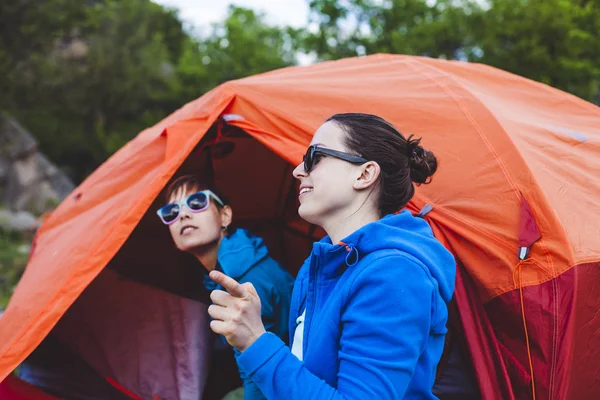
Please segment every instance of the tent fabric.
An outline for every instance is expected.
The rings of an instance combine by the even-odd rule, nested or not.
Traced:
[[[182,297],[120,277],[116,272],[107,269],[98,276],[69,309],[52,331],[64,343],[68,343],[72,350],[81,356],[100,376],[109,378],[123,388],[143,398],[154,398],[180,400],[196,398],[204,390],[213,341],[208,323],[207,304]],[[164,345],[164,331],[168,332],[169,345]]]
[[[541,234],[537,226],[534,215],[532,213],[531,208],[527,202],[523,197],[521,203],[520,215],[519,246],[527,248],[531,247],[535,242],[541,238]]]
[[[66,344],[57,339],[55,335],[51,332],[34,351],[18,368],[17,375],[19,379],[42,390],[48,394],[64,399],[93,400],[130,400],[131,398],[111,385],[104,377],[98,373],[85,361],[81,355],[74,351]],[[4,399],[11,399],[11,397],[0,397]]]
[[[10,400],[58,400],[58,398],[52,396],[20,379],[13,375],[8,375],[0,384],[0,398]]]
[[[433,394],[437,396],[440,400],[481,400],[479,388],[472,378],[472,374],[460,352],[457,346],[454,345],[449,348],[449,353],[444,370],[436,380],[433,390]]]
[[[64,315],[52,331],[18,369],[18,376],[25,381],[57,397],[69,399],[73,398],[90,400],[143,398],[178,399],[193,399],[204,391],[214,336],[209,331],[206,303],[186,298],[149,285],[126,279],[111,268],[103,271],[80,296]]]
[[[279,70],[223,84],[138,135],[100,167],[54,211],[39,230],[33,255],[0,323],[0,378],[4,377],[34,349],[76,299],[117,253],[170,179],[204,140],[233,141],[237,145],[233,154],[214,161],[214,172],[222,181],[228,195],[242,210],[242,220],[271,233],[278,252],[291,270],[301,264],[307,238],[321,234],[293,213],[295,185],[291,179],[291,166],[298,164],[316,128],[330,115],[339,112],[365,112],[381,115],[407,134],[423,137],[423,144],[437,155],[441,165],[431,185],[419,187],[408,208],[417,213],[426,203],[434,207],[425,217],[464,267],[455,295],[483,398],[532,398],[530,372],[534,371],[537,398],[563,399],[570,395],[600,397],[600,370],[593,351],[582,350],[600,348],[600,338],[592,334],[600,328],[600,322],[588,307],[597,303],[592,284],[581,279],[595,278],[600,257],[600,205],[597,200],[600,189],[600,108],[551,87],[484,65],[406,56],[376,55]],[[541,236],[531,247],[527,263],[518,264],[522,201],[529,203],[531,216]],[[244,131],[246,136],[222,131],[216,136],[206,132],[218,124]],[[259,224],[261,220],[280,224],[275,229]],[[260,193],[249,201],[247,193]]]

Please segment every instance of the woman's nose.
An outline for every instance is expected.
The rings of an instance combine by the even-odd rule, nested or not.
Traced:
[[[293,170],[293,174],[294,178],[299,179],[302,177],[306,177],[308,175],[305,170],[304,167],[304,162],[302,162]]]
[[[180,217],[182,220],[191,218],[191,212],[187,205],[185,205],[181,207],[180,212]]]

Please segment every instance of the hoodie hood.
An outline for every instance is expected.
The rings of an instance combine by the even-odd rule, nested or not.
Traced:
[[[237,280],[238,280],[254,267],[264,261],[268,256],[268,250],[262,239],[253,235],[245,229],[237,229],[232,233],[227,235],[221,241],[218,254],[218,260],[225,274]]]
[[[345,247],[348,254],[346,258],[346,264],[351,267],[367,255],[380,250],[395,249],[415,258],[429,270],[431,275],[438,283],[441,297],[447,302],[451,300],[454,291],[455,279],[455,268],[448,268],[447,265],[455,265],[455,260],[451,253],[434,237],[430,226],[423,218],[413,216],[409,211],[405,210],[398,214],[391,214],[377,221],[367,224],[353,233],[337,244],[332,244],[330,238],[326,237],[321,241],[315,244],[317,252],[338,252],[341,247]]]

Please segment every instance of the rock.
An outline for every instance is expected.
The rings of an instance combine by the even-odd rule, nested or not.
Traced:
[[[0,203],[14,211],[27,211],[38,214],[48,211],[61,202],[75,187],[68,177],[52,164],[44,155],[39,152],[36,139],[15,120],[5,115],[0,113]]]
[[[11,231],[25,232],[29,232],[35,230],[39,225],[39,221],[30,213],[25,211],[21,211],[13,212],[8,210],[4,210],[0,209],[0,228]]]

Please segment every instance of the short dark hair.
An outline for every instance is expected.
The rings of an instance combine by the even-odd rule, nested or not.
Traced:
[[[344,141],[348,150],[370,161],[376,162],[381,167],[380,182],[380,189],[378,205],[381,217],[401,210],[412,198],[415,191],[414,184],[428,184],[436,171],[438,164],[435,155],[420,145],[421,139],[410,136],[406,139],[391,123],[376,115],[360,113],[333,114],[327,121],[335,122],[346,133]]]
[[[171,199],[172,195],[182,188],[187,191],[192,191],[211,190],[215,195],[221,199],[224,205],[229,205],[228,201],[217,187],[213,184],[208,183],[204,181],[197,176],[192,174],[188,174],[179,177],[170,183],[165,190],[165,200],[167,203]],[[214,203],[220,210],[222,207],[218,202]]]

